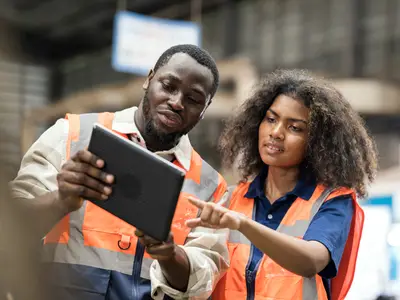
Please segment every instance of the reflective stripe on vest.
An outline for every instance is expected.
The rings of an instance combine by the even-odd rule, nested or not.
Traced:
[[[288,271],[281,267],[271,259],[264,255],[259,265],[255,285],[255,299],[301,299],[305,300],[312,299],[327,299],[326,292],[321,278],[318,274],[312,278],[304,278]],[[229,238],[229,247],[231,258],[231,265],[225,277],[219,282],[213,295],[214,299],[242,299],[246,298],[246,266],[251,254],[251,242],[243,235],[238,231],[231,231]],[[332,198],[332,195],[337,196],[343,194],[352,194],[352,191],[345,189],[338,192],[318,186],[315,190],[312,196],[308,201],[298,198],[289,209],[277,230],[278,231],[297,238],[303,238],[312,220],[324,202]],[[245,198],[244,196],[248,189],[249,183],[244,183],[239,185],[233,193],[231,201],[231,209],[244,214],[248,217],[254,219],[255,209],[254,200]]]
[[[90,202],[86,200],[79,210],[71,213],[62,219],[49,233],[45,238],[45,244],[43,248],[43,259],[47,262],[53,262],[82,265],[121,272],[128,275],[132,274],[137,239],[134,233],[135,228],[117,218]],[[190,231],[184,224],[187,219],[196,217],[198,210],[191,206],[185,196],[192,195],[205,201],[212,201],[214,193],[221,181],[221,176],[193,150],[192,155],[191,167],[187,174],[177,207],[172,226],[175,241],[178,245],[184,243]],[[69,122],[69,134],[66,151],[68,159],[79,151],[87,146],[90,140],[93,125],[96,121],[111,129],[114,116],[112,113],[67,115]],[[145,279],[149,279],[149,271],[153,260],[146,252],[142,262],[140,276]]]
[[[310,218],[306,220],[296,220],[293,225],[286,225],[281,223],[277,229],[277,231],[295,237],[303,237],[307,230],[313,218],[330,193],[332,192],[332,189],[325,189],[324,191],[313,204],[311,209]],[[236,230],[230,231],[229,243],[251,245],[251,243],[243,234]]]

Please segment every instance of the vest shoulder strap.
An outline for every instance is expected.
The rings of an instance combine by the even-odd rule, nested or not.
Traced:
[[[331,192],[327,198],[326,201],[327,201],[336,197],[346,195],[350,195],[354,193],[354,190],[353,190],[349,188],[342,187],[332,190]]]
[[[354,210],[351,226],[337,274],[335,278],[332,279],[331,284],[331,292],[332,300],[344,300],[350,288],[353,281],[356,265],[358,253],[363,229],[364,221],[364,213],[362,209],[358,204],[354,194],[353,196]]]
[[[112,127],[112,123],[114,118],[114,113],[104,112],[106,113],[101,113],[75,114],[66,114],[65,119],[69,120],[69,129],[68,138],[66,146],[66,158],[68,159],[81,149],[84,149],[87,145],[89,141],[94,123],[99,123],[109,129],[113,128]]]
[[[230,185],[230,187],[229,185],[227,189],[228,195],[228,196],[230,199],[232,195],[234,190],[236,189],[237,185]]]
[[[231,201],[233,194],[233,193],[237,186],[235,185],[230,185],[232,186],[228,186],[227,188],[225,201],[222,203],[224,207],[225,207],[229,208],[230,206]]]

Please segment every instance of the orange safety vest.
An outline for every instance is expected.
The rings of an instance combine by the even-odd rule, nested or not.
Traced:
[[[133,268],[137,239],[134,233],[135,228],[99,207],[89,201],[85,201],[83,206],[78,210],[67,215],[48,233],[44,240],[44,262],[52,262],[86,266],[115,271],[131,275]],[[222,176],[200,157],[198,153],[193,150],[191,160],[190,170],[186,174],[184,184],[178,202],[171,229],[174,235],[175,244],[183,245],[190,231],[184,221],[197,216],[198,210],[188,203],[186,198],[191,195],[206,201],[219,201],[226,190],[226,183]],[[114,117],[113,113],[95,113],[78,115],[66,114],[69,122],[69,134],[67,144],[67,160],[78,151],[86,147],[90,139],[93,123],[98,122],[111,130]],[[140,277],[149,280],[149,269],[153,260],[146,252],[142,262]],[[175,164],[182,168],[179,162],[175,160]]]
[[[364,215],[363,211],[357,202],[354,191],[343,188],[332,191],[319,184],[311,197],[307,202],[298,197],[291,206],[276,231],[298,238],[303,238],[313,218],[323,203],[337,196],[351,194],[354,204],[354,213],[349,234],[337,275],[331,282],[331,292],[332,300],[340,300],[344,299],[351,285],[355,269],[357,254],[363,227]],[[285,299],[308,300],[313,299],[326,300],[327,296],[321,276],[317,275],[312,278],[306,278],[295,274],[283,268],[264,254],[256,274],[255,283],[254,299],[259,300]],[[246,280],[246,268],[251,252],[251,242],[238,231],[231,231],[228,244],[231,264],[227,274],[221,279],[212,295],[212,299],[225,300],[236,299],[248,299]],[[238,185],[232,193],[229,209],[242,213],[248,217],[254,219],[255,211],[254,200],[245,197],[249,187],[250,183],[243,183]]]

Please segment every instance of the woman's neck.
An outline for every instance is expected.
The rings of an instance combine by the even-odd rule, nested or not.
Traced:
[[[294,189],[298,180],[299,174],[299,167],[291,168],[285,168],[271,167],[271,165],[268,169],[268,175],[264,185],[264,191],[266,196],[272,204],[278,199]]]

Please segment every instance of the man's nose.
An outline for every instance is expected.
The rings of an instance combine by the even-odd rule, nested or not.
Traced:
[[[168,103],[173,109],[178,111],[183,110],[183,97],[182,93],[177,93],[175,94],[170,96]]]

